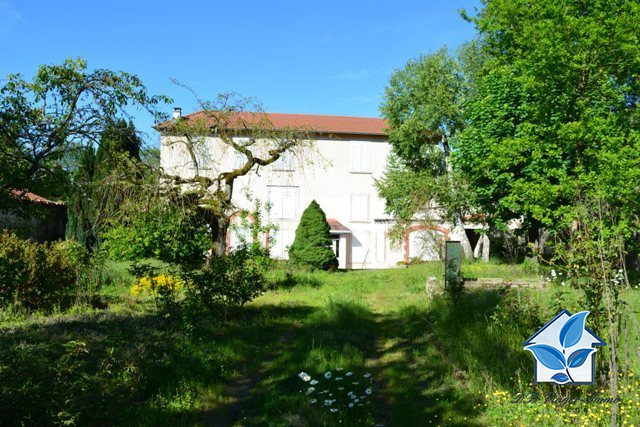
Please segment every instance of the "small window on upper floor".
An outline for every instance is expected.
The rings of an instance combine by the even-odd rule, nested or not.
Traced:
[[[197,144],[192,147],[194,157],[197,163],[197,170],[211,170],[213,161],[209,144],[208,144],[206,140],[203,144]],[[196,164],[193,163],[193,159],[190,157],[191,168],[195,170],[196,168]]]
[[[238,151],[234,151],[233,168],[235,169],[239,169],[243,167],[245,165],[247,161],[247,157],[242,153]]]
[[[351,173],[371,173],[370,163],[370,159],[371,143],[368,141],[351,141]]]
[[[275,171],[293,171],[293,153],[289,151],[284,151],[286,152],[281,153],[280,157],[273,163],[273,167]]]

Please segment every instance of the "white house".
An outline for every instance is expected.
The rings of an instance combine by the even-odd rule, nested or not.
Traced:
[[[315,199],[324,211],[330,224],[334,250],[338,256],[340,268],[352,269],[393,267],[412,258],[439,259],[442,243],[450,234],[450,224],[440,224],[424,231],[419,224],[407,230],[405,241],[398,245],[392,245],[388,233],[395,220],[385,213],[385,203],[377,194],[373,181],[383,175],[391,148],[385,133],[385,122],[380,118],[265,113],[275,128],[298,127],[306,129],[315,141],[313,158],[303,159],[285,154],[276,162],[237,179],[234,184],[233,201],[239,208],[251,209],[251,198],[271,203],[270,219],[279,229],[270,250],[274,257],[285,259],[303,210]],[[200,173],[242,166],[244,157],[233,150],[222,150],[220,141],[211,137],[206,139],[199,168]],[[193,161],[175,140],[178,136],[163,135],[161,137],[161,166],[169,173],[185,177],[193,174]],[[231,234],[227,240],[232,246],[237,238]],[[199,112],[184,116],[184,118],[197,117]]]

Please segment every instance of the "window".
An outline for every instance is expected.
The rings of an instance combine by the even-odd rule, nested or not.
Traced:
[[[358,222],[368,222],[369,218],[369,198],[368,194],[356,194],[351,196],[351,221]]]
[[[268,187],[269,195],[269,201],[271,205],[270,218],[277,219],[295,219],[297,214],[298,194],[298,187],[284,186],[273,186]]]
[[[212,164],[211,151],[210,146],[206,141],[202,144],[193,145],[192,149],[197,163],[197,170],[206,170],[211,169]],[[192,163],[192,169],[196,170],[196,165]],[[189,153],[189,159],[191,163],[193,161]]]
[[[295,231],[291,230],[275,230],[272,236],[272,244],[270,244],[270,253],[272,257],[279,259],[287,259],[289,246],[293,243],[295,236]]]
[[[286,152],[281,153],[280,157],[273,163],[274,167],[274,170],[279,171],[293,171],[293,153],[289,151],[284,151]]]
[[[371,146],[370,142],[366,141],[351,141],[351,173],[370,173],[370,154]]]
[[[239,169],[243,167],[246,164],[247,158],[244,154],[238,151],[234,151],[234,159],[233,168],[235,169]]]

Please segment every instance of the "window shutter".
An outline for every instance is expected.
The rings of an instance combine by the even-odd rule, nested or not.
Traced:
[[[361,147],[359,141],[352,141],[351,146],[351,170],[355,172],[359,171],[361,167]]]

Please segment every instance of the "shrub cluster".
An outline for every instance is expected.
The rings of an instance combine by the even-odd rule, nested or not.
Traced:
[[[243,244],[228,254],[212,258],[206,267],[186,273],[187,291],[187,298],[200,303],[207,307],[211,312],[222,313],[225,317],[229,309],[233,310],[241,307],[264,292],[266,288],[266,279],[265,274],[270,265],[269,251],[258,244]]]
[[[169,262],[190,262],[202,260],[210,244],[205,224],[193,216],[185,215],[175,210],[157,207],[148,212],[135,214],[130,217],[128,223],[113,225],[103,233],[102,238],[104,240],[102,248],[110,259],[117,260],[139,260],[145,258],[154,258]]]
[[[72,296],[77,284],[79,275],[89,265],[89,254],[80,244],[69,241],[58,242],[50,244],[40,244],[27,240],[21,239],[12,233],[5,231],[0,236],[0,306],[15,304],[30,309],[50,308],[63,302],[66,297]]]

